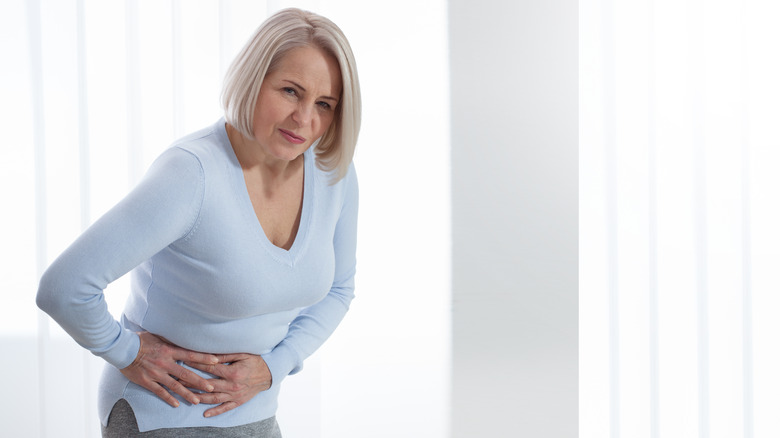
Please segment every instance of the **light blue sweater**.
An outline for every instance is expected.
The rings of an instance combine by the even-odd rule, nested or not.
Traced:
[[[105,424],[113,404],[122,397],[132,405],[141,431],[166,427],[233,426],[262,420],[275,415],[279,385],[286,376],[300,371],[304,359],[313,353],[335,329],[348,309],[354,289],[358,189],[354,167],[335,185],[329,184],[331,175],[317,168],[312,148],[304,153],[304,197],[299,229],[290,251],[274,246],[267,238],[256,217],[239,164],[228,139],[223,119],[212,125],[177,142],[154,162],[144,179],[127,197],[102,217],[57,258],[42,277],[37,298],[38,306],[53,317],[78,343],[107,361],[100,386],[99,407],[101,421]],[[191,405],[179,398],[180,407],[172,408],[153,394],[128,380],[117,370],[132,364],[139,350],[138,330],[154,333],[184,348],[211,353],[249,353],[262,355],[272,374],[273,386],[238,408],[212,418],[203,418],[203,412],[215,405]],[[109,283],[132,270],[132,288],[120,323],[108,311],[102,293]]]

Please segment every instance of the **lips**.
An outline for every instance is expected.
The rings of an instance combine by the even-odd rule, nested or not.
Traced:
[[[287,140],[292,143],[296,144],[300,144],[305,143],[306,139],[297,135],[290,131],[283,129],[279,129],[280,134]]]

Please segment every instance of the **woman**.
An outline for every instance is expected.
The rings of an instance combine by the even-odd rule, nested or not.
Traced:
[[[42,278],[37,298],[38,306],[52,316],[78,343],[108,361],[100,383],[99,408],[104,436],[241,436],[280,437],[275,418],[280,381],[301,369],[303,360],[315,351],[339,324],[353,299],[358,191],[355,173],[351,163],[360,123],[360,93],[355,62],[348,43],[340,29],[324,17],[296,9],[280,11],[262,24],[229,68],[223,90],[224,119],[175,143],[156,160],[138,187],[83,234],[51,265]],[[132,269],[132,289],[120,321],[115,321],[107,310],[102,294],[106,285]]]

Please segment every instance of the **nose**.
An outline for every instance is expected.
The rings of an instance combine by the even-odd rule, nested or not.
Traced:
[[[292,115],[293,120],[301,126],[305,126],[309,124],[313,117],[313,109],[308,105],[298,105],[296,109]]]

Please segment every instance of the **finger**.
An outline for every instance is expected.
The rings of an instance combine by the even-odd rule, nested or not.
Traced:
[[[179,407],[179,403],[177,399],[170,394],[165,388],[156,382],[149,381],[141,384],[141,386],[153,393],[161,399],[171,406],[175,408]]]
[[[200,403],[200,399],[199,396],[188,389],[180,382],[170,376],[163,384],[171,391],[179,395],[190,403],[196,405]]]
[[[143,332],[138,334],[141,339],[145,337],[149,338],[148,343],[153,346],[164,347],[172,359],[182,361],[197,362],[207,364],[214,364],[219,363],[217,356],[212,354],[204,353],[199,352],[180,347],[163,337],[145,332]]]
[[[219,415],[233,409],[239,405],[236,402],[228,401],[214,408],[212,408],[204,412],[204,417],[208,418],[214,416]]]
[[[178,379],[186,387],[200,390],[210,392],[214,390],[213,386],[208,380],[189,370],[181,366],[177,366],[170,374]]]
[[[220,354],[216,355],[219,363],[230,363],[242,360],[246,360],[249,356],[248,354],[244,353],[232,353],[228,354]]]
[[[177,351],[177,358],[175,359],[192,363],[211,364],[216,364],[220,363],[219,359],[217,355],[202,353],[184,349],[179,350],[181,351]]]
[[[130,381],[131,381],[146,389],[157,396],[166,403],[175,408],[179,406],[178,400],[170,394],[166,388],[158,382],[159,378],[147,373],[143,366],[133,363],[135,364],[120,370]],[[165,376],[172,380],[174,380],[169,376]]]
[[[245,388],[244,386],[238,383],[229,381],[222,379],[210,379],[209,382],[214,386],[214,390],[209,393],[202,393],[198,394],[202,403],[211,404],[218,404],[230,401],[239,401],[242,397],[242,392]]]
[[[205,384],[200,383],[196,384],[186,380],[180,379],[177,381],[190,390],[197,390],[199,397],[203,393],[210,393],[215,391],[215,388],[207,379]]]
[[[223,392],[214,392],[212,393],[204,393],[200,395],[201,403],[206,404],[216,405],[224,403],[231,400],[231,395]]]
[[[189,362],[183,362],[188,366],[201,371],[220,377],[224,377],[226,365],[220,364],[212,365],[208,365],[199,363]]]

